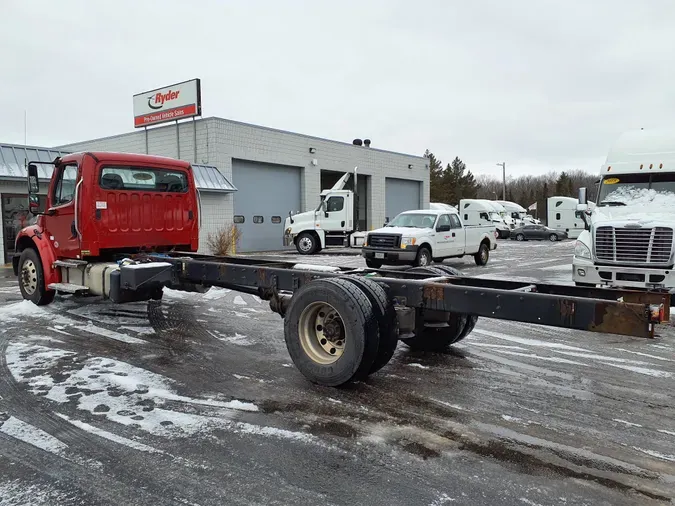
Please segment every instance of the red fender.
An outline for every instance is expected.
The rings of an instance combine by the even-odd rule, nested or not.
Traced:
[[[21,251],[27,247],[34,247],[38,253],[41,261],[44,275],[45,288],[52,283],[61,283],[61,274],[60,269],[52,267],[57,258],[56,253],[47,233],[38,225],[31,225],[21,230],[17,236],[16,241],[17,251]]]

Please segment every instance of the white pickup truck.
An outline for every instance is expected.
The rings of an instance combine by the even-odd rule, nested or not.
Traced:
[[[419,266],[429,265],[433,261],[441,261],[446,258],[460,258],[466,255],[473,255],[477,265],[487,265],[491,251],[497,248],[494,226],[464,226],[456,211],[442,210],[415,210],[402,213],[397,216],[384,227],[368,233],[361,253],[369,267],[378,268],[385,264],[409,264]]]

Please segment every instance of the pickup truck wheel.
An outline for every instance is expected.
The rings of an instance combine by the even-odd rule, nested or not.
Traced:
[[[311,382],[326,386],[339,386],[351,381],[364,379],[369,373],[378,354],[379,342],[379,330],[377,318],[372,303],[359,287],[345,279],[319,279],[306,284],[295,292],[284,320],[286,346],[293,362],[303,375]]]
[[[549,236],[549,240],[552,242],[557,242],[558,240],[558,236],[555,234],[550,234]]]
[[[475,263],[479,266],[483,266],[487,264],[489,260],[490,252],[489,245],[484,242],[480,244],[479,250],[474,256]]]
[[[35,305],[46,305],[52,302],[55,296],[55,291],[46,289],[42,263],[37,252],[31,248],[27,248],[21,254],[19,261],[19,268],[18,273],[20,290],[24,299],[32,301]]]
[[[414,262],[414,266],[424,267],[430,265],[432,262],[432,257],[431,253],[429,249],[425,247],[421,247],[418,251],[417,256]]]
[[[516,235],[516,240],[519,241],[524,241],[525,238],[523,234],[520,233]]]
[[[398,342],[398,328],[396,316],[396,311],[393,304],[389,298],[386,289],[382,285],[371,280],[357,276],[348,276],[344,278],[359,287],[363,293],[367,296],[371,303],[378,321],[379,331],[379,344],[377,354],[374,362],[370,369],[369,374],[372,374],[378,371],[388,363],[394,355]]]
[[[452,344],[456,343],[462,340],[470,334],[474,328],[478,320],[478,316],[472,315],[467,315],[466,323],[463,329],[460,334],[457,338]],[[463,276],[463,273],[457,269],[453,267],[445,265],[437,265],[439,266],[434,266],[435,268],[443,271],[447,274],[453,276]]]
[[[305,255],[310,255],[315,253],[317,249],[317,244],[318,242],[316,238],[313,234],[306,232],[302,232],[298,237],[296,241],[296,248],[299,253]]]
[[[382,262],[376,260],[366,259],[366,263],[367,267],[377,269],[381,268],[382,264]]]

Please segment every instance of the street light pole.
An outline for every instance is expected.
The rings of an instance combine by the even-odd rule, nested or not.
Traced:
[[[500,166],[501,166],[503,170],[503,177],[502,188],[503,200],[506,200],[506,187],[505,166],[506,166],[505,162],[501,162],[503,163],[498,163],[495,165]]]

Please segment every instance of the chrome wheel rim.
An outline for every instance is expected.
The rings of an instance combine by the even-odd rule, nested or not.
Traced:
[[[334,363],[343,355],[347,338],[342,318],[336,309],[328,303],[322,302],[315,302],[308,305],[300,315],[298,328],[300,343],[306,355],[314,362],[323,365],[329,365]]]
[[[311,250],[313,245],[313,241],[309,238],[308,237],[304,237],[300,239],[298,243],[299,247],[303,252],[307,252]]]
[[[551,235],[549,238],[551,242],[556,242],[557,239],[555,235]]]
[[[482,247],[484,248],[481,248],[481,260],[484,262],[486,262],[488,258],[488,251],[486,247]]]
[[[23,263],[21,273],[21,280],[24,290],[28,295],[32,295],[36,292],[37,288],[38,281],[37,276],[37,270],[36,266],[32,260],[28,259]]]
[[[422,253],[421,255],[420,253],[419,264],[421,266],[426,266],[429,264],[429,260],[428,256],[424,253]]]

